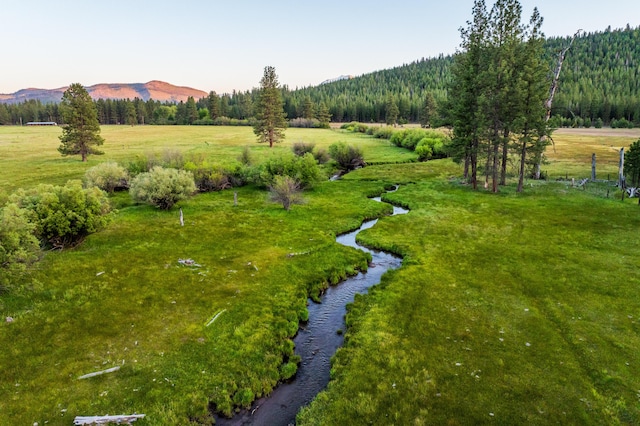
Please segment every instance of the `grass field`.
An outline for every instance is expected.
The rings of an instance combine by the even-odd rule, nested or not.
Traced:
[[[304,195],[306,202],[287,211],[267,201],[266,192],[250,187],[237,189],[239,203],[233,206],[233,191],[202,194],[180,204],[185,214],[185,227],[179,227],[177,213],[132,204],[124,193],[114,196],[120,210],[112,224],[73,250],[47,253],[27,282],[0,296],[0,315],[14,317],[0,326],[0,424],[69,425],[76,415],[146,413],[138,425],[207,424],[209,401],[225,412],[269,391],[283,375],[282,365],[293,354],[289,340],[306,314],[305,304],[310,291],[366,267],[366,255],[335,243],[335,235],[357,226],[364,218],[385,215],[389,206],[366,199],[391,183],[402,183],[400,190],[385,197],[411,208],[410,214],[381,220],[375,228],[360,233],[362,242],[404,255],[403,267],[386,275],[381,285],[352,305],[348,318],[347,343],[334,360],[331,385],[299,418],[300,424],[552,424],[632,424],[640,422],[640,353],[640,298],[637,294],[640,212],[637,200],[614,201],[552,181],[554,177],[589,177],[592,152],[617,174],[616,146],[627,146],[640,135],[556,133],[556,152],[548,151],[550,182],[528,185],[524,194],[516,194],[511,186],[494,195],[459,185],[460,167],[448,161],[371,166],[349,174],[342,181],[322,183]],[[0,205],[15,188],[81,177],[85,169],[107,159],[125,161],[137,155],[170,149],[203,154],[222,163],[233,161],[247,144],[262,159],[270,150],[257,144],[250,128],[108,126],[103,128],[105,156],[91,157],[89,164],[57,154],[59,128],[0,128]],[[325,147],[338,140],[361,146],[367,161],[396,163],[415,158],[414,154],[391,146],[388,142],[334,130],[287,129],[287,140],[275,150],[285,150],[299,140]],[[78,376],[117,366],[119,371],[87,379]],[[193,258],[201,267],[185,267],[176,262],[181,258]]]

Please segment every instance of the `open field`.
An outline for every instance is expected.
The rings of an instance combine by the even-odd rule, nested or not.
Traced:
[[[62,131],[57,127],[34,127],[0,126],[0,205],[4,203],[8,194],[20,187],[29,187],[45,181],[54,184],[64,184],[67,180],[81,178],[87,169],[106,160],[125,162],[133,159],[137,156],[152,153],[161,154],[167,150],[179,151],[186,155],[203,155],[212,162],[224,165],[234,162],[245,146],[249,146],[256,159],[261,162],[270,152],[268,145],[257,144],[251,127],[185,126],[102,126],[102,134],[106,144],[99,148],[106,153],[100,156],[91,156],[85,164],[72,157],[61,157],[57,149],[60,144],[58,137]],[[314,142],[316,146],[326,148],[335,142],[342,141],[361,147],[367,160],[372,162],[389,161],[398,162],[407,161],[417,158],[414,153],[392,147],[385,141],[373,139],[364,135],[319,129],[309,130],[293,128],[287,130],[285,140],[275,149],[289,149],[294,142]]]
[[[113,223],[74,249],[47,253],[28,279],[0,297],[0,318],[11,316],[15,321],[0,324],[0,424],[69,425],[76,415],[146,413],[135,425],[207,424],[209,403],[226,412],[270,391],[283,374],[282,364],[293,354],[289,339],[305,315],[308,293],[367,266],[364,254],[335,243],[335,235],[358,226],[363,219],[388,214],[389,206],[366,199],[393,183],[401,183],[400,190],[384,197],[411,208],[410,214],[382,219],[376,227],[358,234],[362,242],[404,255],[403,267],[384,276],[383,283],[351,306],[346,345],[335,358],[330,388],[299,416],[301,424],[544,424],[559,423],[594,424],[639,423],[640,346],[640,271],[638,267],[640,212],[637,200],[613,201],[555,182],[537,182],[518,195],[511,186],[496,195],[459,185],[460,167],[445,159],[431,162],[369,166],[304,193],[306,202],[287,211],[268,201],[266,192],[254,187],[237,188],[239,204],[233,207],[233,191],[201,194],[181,203],[186,225],[180,228],[176,209],[166,212],[131,203],[126,193],[113,196],[119,210]],[[230,127],[108,126],[103,128],[105,156],[93,156],[88,164],[57,154],[59,128],[0,128],[0,205],[15,188],[81,177],[87,168],[109,158],[123,162],[137,155],[170,149],[203,154],[219,163],[233,162],[247,144],[262,159],[270,150],[257,144],[250,128]],[[556,153],[548,152],[550,178],[589,176],[592,152],[617,174],[617,158],[606,156],[611,147],[628,146],[636,135],[559,133],[555,133]],[[325,147],[339,140],[362,146],[367,162],[401,162],[416,156],[385,141],[334,130],[287,129],[287,140],[274,150],[285,150],[299,140]],[[119,371],[86,379],[77,377],[117,366]],[[193,258],[201,267],[179,265],[179,258]]]

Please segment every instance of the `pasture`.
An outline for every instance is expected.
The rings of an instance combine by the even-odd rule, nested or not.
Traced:
[[[508,185],[497,196],[459,184],[460,167],[447,160],[399,164],[416,156],[383,140],[336,130],[287,129],[285,141],[273,150],[288,150],[294,142],[305,141],[324,148],[339,140],[362,147],[367,162],[380,163],[348,174],[341,181],[324,182],[304,193],[305,203],[287,211],[268,201],[266,191],[250,187],[198,195],[179,204],[186,217],[181,228],[176,209],[167,212],[132,203],[124,193],[114,195],[119,211],[110,226],[71,250],[48,252],[27,279],[0,297],[0,315],[15,319],[0,325],[0,424],[69,425],[76,415],[145,413],[139,425],[208,424],[212,407],[228,413],[269,392],[285,374],[283,366],[293,355],[290,339],[305,316],[308,294],[368,266],[364,253],[335,244],[335,235],[357,227],[365,218],[384,216],[390,207],[367,199],[395,182],[401,189],[385,198],[411,208],[410,214],[380,220],[377,226],[358,235],[365,244],[404,255],[403,267],[384,276],[383,283],[351,305],[345,345],[334,359],[330,387],[298,417],[301,424],[403,424],[563,423],[602,424],[639,422],[640,345],[640,272],[638,268],[640,209],[635,200],[606,199],[552,180],[556,177],[589,177],[592,151],[597,153],[603,173],[618,173],[614,147],[627,146],[640,135],[580,134],[559,131],[555,136],[556,151],[547,152],[549,182],[530,182],[522,195]],[[247,145],[259,160],[270,154],[269,147],[258,145],[250,128],[237,127],[103,126],[105,156],[92,156],[86,165],[77,158],[63,158],[57,152],[59,128],[0,127],[0,205],[17,188],[81,178],[86,168],[108,159],[123,162],[148,153],[175,149],[188,155],[203,155],[221,164],[232,163]],[[115,372],[85,379],[81,375],[120,366]],[[180,265],[183,258],[192,258],[200,267]]]

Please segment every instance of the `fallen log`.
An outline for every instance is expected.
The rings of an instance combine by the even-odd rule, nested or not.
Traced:
[[[111,415],[99,416],[76,416],[74,420],[74,425],[101,425],[110,423],[125,424],[130,424],[138,419],[144,418],[146,414],[133,414],[131,415],[117,415],[109,416]]]
[[[116,366],[108,369],[91,373],[86,374],[79,377],[77,378],[80,379],[84,379],[100,375],[117,371],[120,369],[120,366]]]

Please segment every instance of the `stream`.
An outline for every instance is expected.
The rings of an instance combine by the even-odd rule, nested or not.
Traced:
[[[371,287],[379,283],[382,275],[387,271],[401,266],[402,259],[390,253],[370,249],[356,243],[356,235],[362,230],[372,228],[379,219],[373,219],[362,223],[357,230],[338,236],[335,240],[341,244],[359,249],[371,254],[372,260],[367,272],[360,272],[335,286],[330,286],[321,298],[321,303],[308,302],[309,319],[307,323],[302,325],[294,340],[295,353],[302,357],[295,377],[291,382],[279,384],[268,397],[257,399],[249,410],[243,410],[231,419],[216,417],[216,425],[286,426],[295,424],[296,415],[301,408],[311,402],[319,392],[325,389],[330,379],[330,359],[343,343],[344,337],[341,331],[345,329],[344,317],[346,313],[346,305],[353,301],[356,293],[364,293]],[[394,205],[393,215],[406,214],[409,210]],[[376,197],[372,199],[381,202],[381,197]]]

